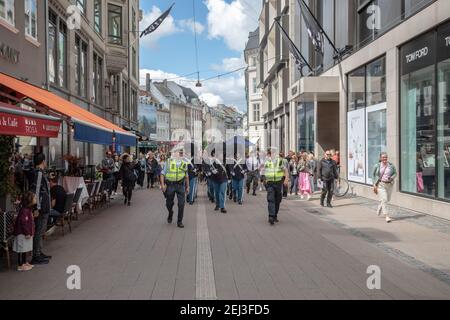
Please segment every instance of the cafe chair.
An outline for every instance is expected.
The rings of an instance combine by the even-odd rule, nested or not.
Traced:
[[[72,213],[76,214],[75,215],[75,218],[72,220],[78,220],[78,203],[80,200],[81,195],[83,190],[83,188],[78,188],[75,193],[72,205]]]
[[[0,249],[4,249],[8,269],[12,268],[11,267],[10,248],[12,244],[14,228],[14,219],[16,212],[12,211],[8,211],[4,212],[5,211],[0,210]]]
[[[57,226],[63,227],[62,228],[62,234],[64,237],[65,233],[65,226],[67,220],[67,225],[69,226],[69,230],[71,233],[71,226],[72,212],[74,197],[75,195],[72,193],[66,195],[64,210],[59,219],[58,218]]]

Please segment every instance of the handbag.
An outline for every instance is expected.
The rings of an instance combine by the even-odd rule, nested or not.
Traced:
[[[374,194],[378,195],[378,187],[382,180],[382,178],[387,169],[387,165],[383,172],[379,177],[379,178],[375,184],[373,190]]]

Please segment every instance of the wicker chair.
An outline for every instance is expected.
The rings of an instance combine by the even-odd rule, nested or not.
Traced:
[[[74,196],[76,196],[72,193],[66,195],[64,210],[62,214],[59,218],[57,224],[58,226],[62,227],[62,233],[63,237],[65,234],[65,230],[64,230],[66,222],[66,220],[69,227],[69,231],[71,232],[72,212]]]

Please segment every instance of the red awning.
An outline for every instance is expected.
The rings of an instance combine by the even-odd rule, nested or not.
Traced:
[[[0,103],[0,135],[26,136],[39,137],[47,137],[54,138],[58,136],[61,124],[61,120],[53,117],[31,112],[12,106],[7,105],[3,103]]]

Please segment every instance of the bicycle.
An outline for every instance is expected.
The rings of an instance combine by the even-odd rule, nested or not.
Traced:
[[[335,181],[334,195],[339,198],[345,197],[348,194],[350,187],[349,181],[347,179],[340,177]]]

